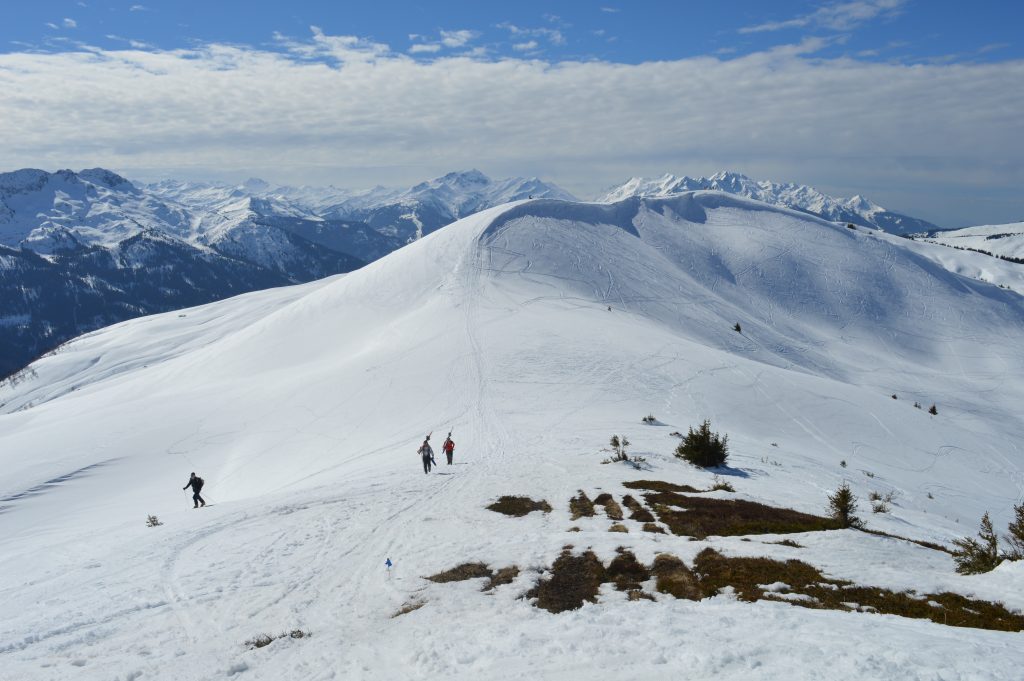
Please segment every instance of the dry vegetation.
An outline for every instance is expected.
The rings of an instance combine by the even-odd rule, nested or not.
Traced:
[[[604,506],[606,514],[609,519],[618,521],[623,519],[623,512],[621,506],[616,502],[611,494],[606,492],[597,496],[592,503]]]
[[[571,520],[575,520],[581,517],[593,517],[595,514],[594,504],[583,490],[579,490],[577,496],[572,498],[569,503],[571,515]]]
[[[655,521],[653,514],[640,502],[630,495],[623,496],[623,503],[631,512],[629,519],[645,523],[650,523]]]
[[[550,577],[542,580],[526,594],[526,598],[536,598],[535,606],[556,613],[580,608],[585,601],[595,602],[601,584],[607,580],[606,570],[600,560],[590,551],[575,557],[566,549],[553,564]]]
[[[510,516],[517,517],[521,517],[535,511],[540,511],[547,513],[552,511],[551,506],[544,500],[536,501],[528,497],[522,496],[501,496],[496,502],[488,506],[487,509]]]
[[[710,536],[733,536],[757,534],[779,534],[837,529],[838,525],[834,520],[802,513],[789,509],[773,507],[749,501],[695,497],[666,491],[644,494],[646,501],[652,506],[660,521],[666,525],[673,534],[701,539]]]

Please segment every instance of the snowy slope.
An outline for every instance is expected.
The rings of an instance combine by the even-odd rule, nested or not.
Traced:
[[[567,544],[593,548],[605,561],[626,544],[644,561],[665,550],[688,560],[709,544],[730,555],[800,557],[835,577],[895,589],[952,590],[1024,608],[1024,571],[1009,563],[989,575],[958,577],[948,556],[915,545],[849,530],[797,536],[804,550],[717,537],[699,542],[648,533],[611,534],[603,517],[570,522],[565,503],[580,488],[623,494],[622,481],[642,477],[707,486],[712,475],[671,458],[674,431],[708,418],[731,438],[733,483],[742,497],[820,514],[827,494],[846,478],[863,499],[871,490],[899,493],[892,514],[867,516],[870,527],[942,543],[973,531],[985,509],[1001,528],[1024,491],[1021,403],[1024,397],[1024,303],[1018,294],[950,273],[922,252],[940,247],[843,227],[720,192],[692,192],[672,198],[599,205],[536,199],[490,209],[458,222],[353,273],[305,285],[254,293],[187,311],[129,321],[82,337],[0,389],[0,594],[0,666],[14,678],[424,678],[674,678],[813,679],[826,678],[1015,679],[1024,660],[1018,634],[954,628],[891,616],[806,610],[779,603],[741,603],[726,595],[700,601],[630,602],[609,588],[595,605],[555,616],[518,599]],[[432,585],[421,576],[474,560],[525,568],[515,582],[484,595],[478,582]],[[414,450],[425,433],[453,430],[457,465],[424,477]],[[600,463],[608,435],[625,432],[654,469],[645,473]],[[483,509],[501,493],[548,499],[555,511],[514,520]],[[206,477],[211,507],[194,512],[180,489],[192,469]],[[248,652],[244,639],[296,627],[314,634]],[[421,601],[423,608],[393,619],[402,604]],[[915,400],[940,407],[935,417],[910,405]],[[157,514],[165,525],[146,529],[145,514]],[[650,412],[668,426],[640,426]]]
[[[832,197],[806,185],[756,180],[736,172],[720,172],[706,178],[677,177],[669,174],[653,179],[634,177],[619,186],[606,190],[595,200],[605,203],[613,203],[633,196],[652,197],[663,197],[690,190],[716,190],[802,211],[832,221],[879,228],[894,234],[906,234],[935,230],[936,226],[919,219],[892,212],[859,195],[848,199]]]
[[[954,230],[935,231],[916,237],[922,240],[954,247],[981,250],[997,256],[1024,259],[1024,222],[999,225],[987,225],[970,227]]]

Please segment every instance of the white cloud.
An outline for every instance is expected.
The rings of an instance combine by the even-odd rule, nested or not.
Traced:
[[[620,9],[612,7],[607,6],[601,7],[601,12],[611,13],[616,13],[620,12]]]
[[[68,18],[64,18],[62,22],[63,26],[67,28],[77,28],[77,23],[74,19]]]
[[[530,51],[538,49],[538,41],[533,40],[526,42],[513,44],[512,49],[518,51]]]
[[[469,30],[458,30],[452,31],[440,30],[441,42],[444,46],[451,48],[461,47],[465,45],[476,37],[476,32]]]
[[[808,42],[730,59],[705,57],[637,64],[480,58],[467,54],[421,62],[363,38],[328,35],[317,29],[304,41],[277,36],[281,50],[216,44],[180,50],[76,49],[59,53],[9,52],[0,54],[0,139],[4,139],[2,169],[108,166],[131,174],[134,169],[174,169],[180,175],[235,171],[300,182],[347,182],[357,186],[417,179],[453,168],[482,166],[502,173],[543,164],[549,177],[586,192],[635,174],[703,173],[729,167],[772,178],[862,191],[886,206],[946,224],[969,208],[956,191],[1002,188],[1008,195],[1024,182],[1024,89],[1010,86],[1024,81],[1024,61],[912,65],[822,58],[812,52],[824,43]],[[921,192],[916,204],[894,200],[895,187]]]
[[[151,8],[140,4],[133,4],[129,9],[129,11],[134,12],[147,11],[151,11]]]
[[[419,43],[412,45],[407,52],[414,54],[423,53],[435,53],[441,51],[441,45],[434,43]]]
[[[52,29],[59,29],[59,27],[55,24],[51,22],[46,22],[45,25],[46,26]]]
[[[739,33],[749,33],[768,32],[794,28],[822,28],[839,31],[851,30],[866,22],[879,17],[892,17],[899,13],[908,0],[855,0],[853,1],[827,4],[808,14],[785,20],[768,22],[739,29]]]
[[[554,45],[563,45],[567,42],[563,33],[557,29],[541,28],[526,28],[507,22],[496,25],[497,27],[507,30],[512,36],[519,37],[535,37],[544,38]]]

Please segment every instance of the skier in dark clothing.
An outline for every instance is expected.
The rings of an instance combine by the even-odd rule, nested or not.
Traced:
[[[200,505],[205,506],[206,504],[200,495],[201,490],[204,484],[204,480],[200,477],[196,476],[195,472],[191,472],[189,482],[183,487],[183,491],[191,485],[193,492],[194,509],[200,507]]]
[[[449,432],[448,436],[443,445],[442,449],[446,455],[447,461],[447,465],[452,465],[453,461],[453,456],[455,444],[451,437],[451,432]]]
[[[429,473],[432,464],[437,465],[433,458],[433,451],[429,443],[429,434],[417,452],[421,455],[425,474]]]

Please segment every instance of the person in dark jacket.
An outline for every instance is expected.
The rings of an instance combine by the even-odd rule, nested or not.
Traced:
[[[421,456],[425,474],[430,473],[431,464],[434,463],[433,458],[433,450],[429,443],[429,437],[428,435],[419,449],[418,452]]]
[[[200,477],[196,476],[195,472],[191,472],[189,482],[182,488],[184,490],[191,486],[193,491],[194,508],[198,508],[200,505],[205,506],[205,502],[200,495],[201,490],[204,484],[204,480]]]

